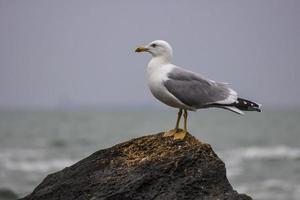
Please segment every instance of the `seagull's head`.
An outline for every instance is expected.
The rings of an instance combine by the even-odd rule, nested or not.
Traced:
[[[162,57],[167,59],[171,59],[172,57],[172,49],[171,45],[167,42],[162,40],[156,40],[143,47],[139,47],[134,51],[137,52],[148,52],[154,57]]]

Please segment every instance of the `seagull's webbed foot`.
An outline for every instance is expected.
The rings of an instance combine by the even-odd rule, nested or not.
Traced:
[[[164,133],[163,137],[171,137],[175,135],[175,133],[180,129],[173,129],[165,132]]]
[[[185,130],[179,129],[178,129],[176,133],[174,135],[174,140],[182,140],[186,137],[187,133]]]
[[[187,132],[181,129],[173,129],[171,130],[170,130],[164,133],[163,137],[172,137],[172,135],[174,139],[177,140],[183,140],[185,137],[187,133]]]

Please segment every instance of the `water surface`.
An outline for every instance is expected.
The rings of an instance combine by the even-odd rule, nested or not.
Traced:
[[[154,134],[174,127],[176,111],[145,110],[123,110],[121,111],[50,111],[28,112],[0,112],[0,188],[10,189],[20,196],[30,193],[42,180],[48,174],[69,166],[88,155],[100,149],[109,147],[123,141],[148,134]],[[236,115],[227,111],[205,110],[190,114],[189,127],[190,132],[199,139],[211,144],[214,149],[225,163],[227,170],[227,175],[234,188],[239,192],[244,192],[258,200],[294,200],[299,199],[300,193],[300,111],[266,111],[262,113],[249,113],[245,116]]]

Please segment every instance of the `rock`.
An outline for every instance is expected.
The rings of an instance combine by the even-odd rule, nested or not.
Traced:
[[[193,200],[252,200],[249,196],[242,194],[238,194],[232,187],[227,179],[225,166],[212,149],[209,144],[202,143],[189,134],[183,141],[174,140],[170,137],[166,138],[162,137],[163,133],[153,135],[145,136],[122,143],[107,149],[98,151],[73,165],[53,174],[48,175],[34,190],[30,195],[26,196],[23,200],[89,200],[178,200],[184,199]]]

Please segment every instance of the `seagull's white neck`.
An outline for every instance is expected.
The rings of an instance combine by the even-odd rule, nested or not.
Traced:
[[[159,65],[161,66],[166,64],[170,64],[171,62],[171,56],[154,56],[149,62],[148,66],[153,65]]]
[[[168,65],[171,64],[171,60],[167,57],[163,56],[156,56],[154,57],[149,61],[147,70],[149,75],[152,74],[160,73],[158,72],[165,69],[164,68]]]

